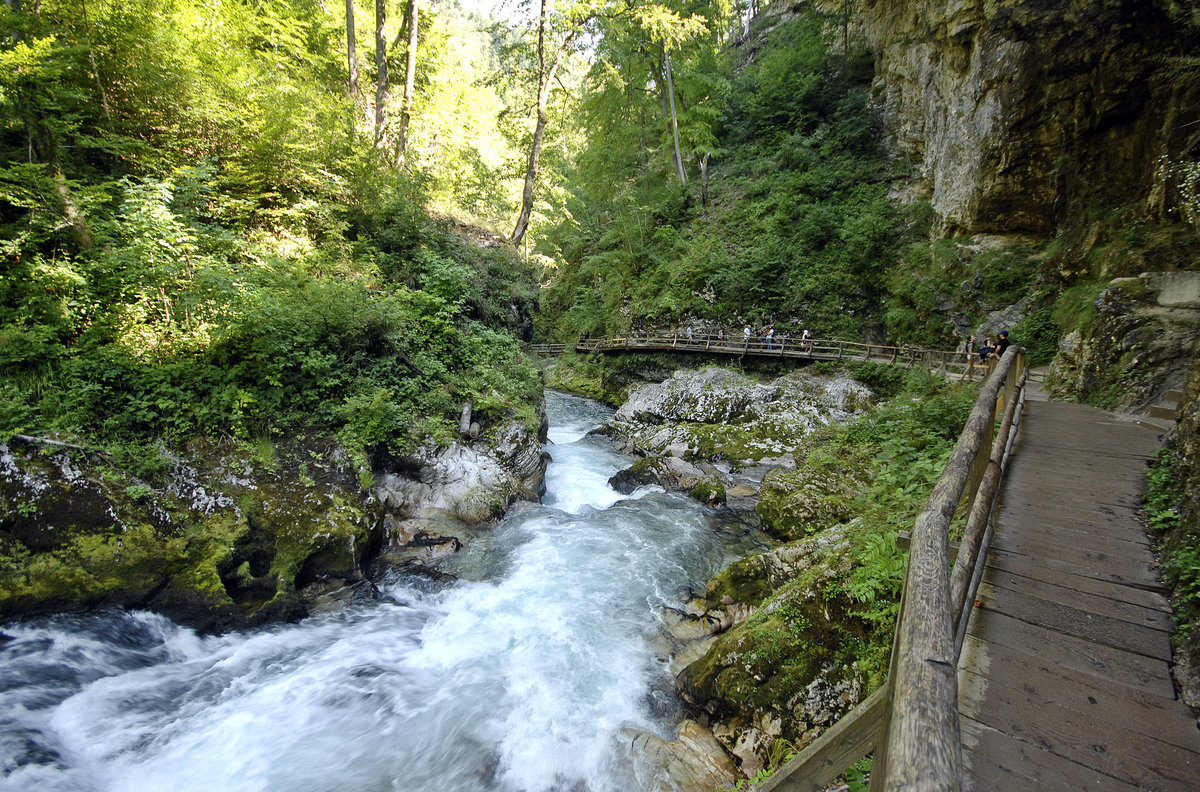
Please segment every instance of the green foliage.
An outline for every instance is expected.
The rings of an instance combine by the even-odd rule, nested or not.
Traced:
[[[1027,361],[1030,366],[1043,366],[1049,364],[1056,354],[1059,335],[1059,329],[1054,319],[1053,309],[1049,307],[1042,307],[1031,313],[1013,327],[1010,334],[1013,341],[1026,349]]]
[[[1157,456],[1147,475],[1147,491],[1144,499],[1143,510],[1148,518],[1151,529],[1157,534],[1161,535],[1170,533],[1178,526],[1180,516],[1178,508],[1179,501],[1183,496],[1182,487],[1173,474],[1175,459],[1170,451],[1161,451]]]
[[[890,338],[930,347],[954,346],[959,340],[946,306],[954,306],[956,312],[970,316],[973,325],[981,321],[987,313],[1015,303],[1037,286],[1044,276],[1045,253],[1022,244],[983,250],[963,239],[942,239],[934,242],[924,241],[910,243],[903,248],[897,265],[888,271],[885,304],[885,322]],[[1004,328],[985,328],[984,332],[993,334]],[[922,220],[914,220],[914,228],[923,224]]]
[[[0,7],[6,28],[18,32],[0,47],[0,296],[0,432],[63,433],[106,446],[140,478],[151,481],[165,470],[161,441],[172,447],[197,435],[261,440],[284,428],[339,432],[349,443],[405,449],[427,438],[446,439],[463,399],[473,399],[483,425],[516,416],[532,423],[540,384],[513,335],[528,336],[537,290],[532,267],[503,250],[478,248],[459,227],[427,219],[420,175],[398,174],[355,128],[359,110],[345,94],[341,21],[314,3],[203,4],[189,0],[89,1],[86,20],[73,0]]]
[[[870,775],[873,765],[873,755],[862,758],[843,774],[848,792],[868,792],[870,784]]]
[[[716,322],[773,321],[779,332],[796,333],[808,326],[821,336],[858,336],[875,326],[883,270],[894,257],[899,224],[886,197],[887,162],[878,144],[879,125],[867,101],[870,75],[848,68],[846,58],[826,50],[824,16],[809,12],[776,28],[751,63],[734,65],[699,47],[671,56],[684,91],[698,90],[682,123],[713,136],[693,148],[688,186],[682,189],[673,173],[656,73],[662,55],[634,40],[605,40],[624,60],[605,60],[591,73],[582,105],[589,144],[578,160],[579,174],[569,206],[571,219],[548,232],[547,247],[564,265],[550,276],[541,303],[545,334],[568,340],[581,332],[599,334],[648,325],[667,325],[688,317]],[[701,155],[709,155],[709,203],[705,204],[697,171]],[[698,117],[698,107],[713,108],[720,123]],[[698,75],[718,74],[705,84]],[[647,77],[655,87],[647,96]]]
[[[910,530],[947,461],[976,396],[972,388],[959,385],[930,385],[923,390],[899,395],[844,429],[834,442],[851,448],[870,449],[873,463],[870,488],[862,494],[857,520],[865,529],[855,533],[855,568],[843,583],[848,594],[854,600],[866,606],[862,614],[867,619],[887,623],[894,615],[905,569],[905,555],[897,546],[898,531]]]
[[[1158,551],[1167,584],[1170,588],[1176,626],[1174,640],[1181,647],[1194,647],[1196,634],[1200,624],[1200,538],[1195,527],[1181,525],[1181,507],[1185,493],[1182,476],[1178,474],[1176,457],[1172,451],[1162,450],[1157,456],[1147,475],[1147,491],[1142,506],[1151,530],[1160,540]]]
[[[1086,337],[1096,317],[1096,308],[1095,303],[1100,294],[1107,287],[1107,282],[1093,281],[1086,281],[1063,290],[1054,309],[1053,315],[1062,336],[1073,330],[1079,330]]]

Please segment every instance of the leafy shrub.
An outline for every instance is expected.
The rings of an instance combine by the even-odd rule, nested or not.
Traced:
[[[1027,316],[1015,325],[1010,334],[1013,342],[1025,347],[1029,366],[1042,366],[1051,362],[1057,352],[1058,336],[1058,327],[1054,319],[1053,308],[1040,308]]]

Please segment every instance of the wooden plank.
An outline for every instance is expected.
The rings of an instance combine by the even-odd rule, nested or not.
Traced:
[[[1118,493],[1110,487],[1098,488],[1089,487],[1074,488],[1065,482],[1051,490],[1043,485],[1024,487],[1018,482],[1010,482],[1008,503],[1017,506],[1040,506],[1045,509],[1048,497],[1053,497],[1056,511],[1060,508],[1087,513],[1096,513],[1108,515],[1118,514],[1130,518],[1135,518],[1143,502],[1138,492]]]
[[[1043,522],[1052,523],[1058,514],[1066,519],[1104,523],[1118,521],[1125,524],[1137,524],[1141,501],[1134,504],[1091,500],[1071,499],[1070,493],[1047,489],[1025,490],[1009,481],[1004,490],[1002,509],[1017,510],[1033,510],[1041,513]],[[1053,503],[1053,509],[1048,509],[1048,503]]]
[[[1162,593],[1138,587],[1113,582],[1054,568],[1038,560],[1002,552],[990,554],[987,564],[988,570],[998,574],[1017,574],[1029,576],[1045,582],[1063,586],[1145,608],[1152,608],[1166,614],[1172,613],[1169,602]]]
[[[1001,542],[1006,537],[1032,531],[1036,532],[1053,531],[1078,538],[1080,534],[1095,535],[1132,543],[1144,547],[1152,547],[1152,543],[1144,530],[1130,519],[1080,511],[1072,512],[1059,512],[1047,516],[1045,507],[1004,505],[996,514],[997,525],[996,536]]]
[[[993,570],[985,576],[980,592],[994,593],[996,588],[1025,594],[1087,612],[1105,616],[1165,633],[1169,636],[1175,628],[1169,613],[1155,608],[1147,608],[1084,591],[1067,586],[1013,573],[999,573]]]
[[[1014,472],[1015,480],[1044,476],[1064,477],[1067,481],[1078,482],[1089,481],[1119,484],[1139,485],[1144,483],[1145,468],[1137,465],[1128,465],[1128,458],[1115,458],[1095,453],[1057,453],[1051,450],[1045,450],[1022,462],[1018,470]],[[1151,457],[1144,457],[1148,462]]]
[[[1082,534],[1103,542],[1123,543],[1116,545],[1118,552],[1140,550],[1151,546],[1147,536],[1130,518],[1121,519],[1107,518],[1101,514],[1065,511],[1055,515],[1046,515],[1044,506],[1040,511],[1031,507],[1010,508],[1006,507],[997,513],[996,537],[999,542],[1004,542],[1011,538],[1020,538],[1027,535],[1049,539],[1064,538],[1078,543]]]
[[[1041,516],[1024,511],[1010,512],[1006,510],[998,515],[998,523],[995,530],[995,544],[1001,549],[1016,552],[1023,546],[1034,548],[1039,552],[1057,552],[1060,547],[1075,555],[1090,553],[1130,561],[1136,557],[1139,564],[1150,564],[1145,574],[1150,581],[1157,576],[1152,570],[1155,560],[1151,547],[1138,533],[1131,534],[1115,523],[1098,523],[1091,526],[1075,520],[1064,520],[1061,527]]]
[[[1196,761],[1200,763],[1200,733],[1189,708],[1174,699],[1116,683],[1102,676],[1081,672],[1051,663],[1038,653],[1026,653],[1004,645],[973,637],[972,655],[989,664],[985,686],[988,696],[1004,689],[1009,690],[1021,709],[1028,710],[1031,702],[1042,709],[1046,718],[1070,711],[1095,722],[1150,738],[1194,754]],[[1163,661],[1160,672],[1169,677],[1168,665]],[[962,673],[979,675],[975,668],[964,668]]]
[[[1168,633],[1101,615],[1066,606],[1062,604],[1021,593],[993,587],[978,598],[982,603],[979,607],[1004,613],[1023,621],[1049,628],[1101,644],[1170,662],[1171,654]]]
[[[960,701],[964,715],[1022,741],[1039,746],[1057,755],[1141,788],[1178,792],[1196,792],[1196,779],[1200,778],[1200,754],[1066,708],[1055,706],[1041,697],[1042,692],[1029,685],[1014,687],[996,683],[969,671],[960,674]]]
[[[1153,587],[1156,579],[1152,572],[1155,558],[1145,549],[1138,553],[1122,552],[1122,548],[1106,544],[1095,547],[1086,546],[1078,542],[1069,542],[1051,537],[1042,538],[1030,533],[1017,538],[1005,537],[1004,545],[996,547],[996,551],[1043,560],[1063,568],[1069,565],[1085,574],[1105,579],[1133,584],[1140,583]]]
[[[1131,587],[1140,587],[1149,591],[1160,592],[1164,591],[1161,583],[1147,579],[1145,569],[1129,575],[1127,571],[1106,569],[1076,560],[1065,560],[1057,558],[1041,556],[1031,556],[1026,552],[1012,552],[1002,549],[992,549],[993,561],[1007,558],[1013,563],[1022,564],[1027,563],[1064,573],[1074,574],[1083,577],[1091,577],[1099,581],[1115,583]]]
[[[1051,790],[1057,792],[1135,792],[1138,788],[1013,737],[972,719],[964,717],[962,723],[964,742],[964,792],[995,792],[999,790]]]
[[[1067,635],[1042,626],[1023,622],[1014,617],[999,612],[987,611],[975,615],[968,625],[968,635],[1021,652],[1039,655],[1043,660],[1086,674],[1104,677],[1115,683],[1140,689],[1161,697],[1170,698],[1174,696],[1174,685],[1161,660],[1107,646],[1099,645],[1079,637]]]

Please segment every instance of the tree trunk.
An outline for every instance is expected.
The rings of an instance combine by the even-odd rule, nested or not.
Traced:
[[[102,84],[91,38],[91,26],[88,17],[86,0],[81,0],[81,10],[84,23],[88,55],[94,78],[101,102],[102,108],[106,119],[111,122],[112,118],[107,96]]]
[[[560,60],[561,55],[567,45],[567,41],[555,52],[547,69],[546,46],[545,38],[548,21],[547,0],[541,0],[540,9],[537,50],[539,67],[539,85],[536,108],[537,118],[530,153],[522,196],[522,209],[510,240],[514,247],[519,247],[525,237],[531,217],[536,179],[539,167],[539,160],[544,138],[545,129],[549,120],[548,106],[551,89]]]
[[[42,121],[30,115],[25,118],[30,154],[38,161],[45,164],[61,206],[61,211],[80,249],[87,250],[94,248],[95,241],[86,218],[76,203],[58,159],[56,143],[48,126]]]
[[[356,46],[354,6],[354,0],[346,0],[346,22],[348,69],[348,92],[351,98],[355,100],[359,97],[359,71]]]
[[[674,148],[674,156],[677,174],[681,186],[686,186],[686,177],[682,161],[678,130],[678,124],[675,103],[671,65],[668,52],[664,49],[664,60],[667,83],[667,88],[670,105],[670,117]]]
[[[385,106],[388,89],[387,56],[387,43],[384,33],[384,29],[386,22],[386,0],[375,0],[375,35],[377,76],[375,100],[375,146],[380,148],[383,138],[383,130],[385,118]]]
[[[522,196],[522,209],[510,241],[515,247],[520,245],[526,233],[531,217],[536,179],[539,168],[540,153],[543,145],[545,129],[548,123],[548,98],[550,90],[550,81],[545,81],[539,90],[537,109],[537,118]]]
[[[407,57],[405,86],[402,103],[399,133],[398,154],[398,164],[403,167],[406,160],[409,127],[410,123],[412,102],[415,84],[416,59],[418,42],[419,0],[410,0],[410,14],[408,22],[409,39]]]

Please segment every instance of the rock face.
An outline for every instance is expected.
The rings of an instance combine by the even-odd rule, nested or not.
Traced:
[[[499,428],[488,440],[441,449],[425,448],[377,473],[375,488],[364,490],[356,467],[336,443],[298,442],[276,445],[268,455],[242,445],[220,447],[197,442],[174,458],[160,452],[164,472],[149,485],[116,467],[104,454],[16,441],[0,446],[0,619],[28,612],[107,603],[151,609],[208,632],[305,617],[319,601],[326,607],[334,590],[348,584],[369,595],[362,586],[370,560],[386,545],[391,562],[427,570],[441,556],[458,548],[457,538],[440,536],[419,519],[443,513],[471,522],[497,517],[516,499],[537,500],[545,467],[538,434],[515,422]]]
[[[1047,382],[1052,392],[1118,410],[1136,410],[1161,398],[1167,389],[1183,389],[1188,377],[1193,348],[1200,335],[1200,272],[1145,272],[1139,276],[1114,279],[1094,302],[1095,318],[1086,329],[1074,331],[1062,339]]]
[[[1169,444],[1175,456],[1173,472],[1182,492],[1179,524],[1171,534],[1163,537],[1164,544],[1172,548],[1200,547],[1200,341],[1192,350],[1188,379],[1175,433]],[[1183,700],[1200,714],[1200,628],[1195,621],[1195,605],[1192,609],[1193,626],[1189,633],[1184,634],[1176,647],[1174,675]]]
[[[875,93],[897,149],[918,164],[920,175],[932,183],[932,203],[945,235],[985,233],[1050,233],[1079,208],[1075,200],[1083,190],[1096,189],[1115,199],[1141,200],[1152,195],[1160,155],[1176,156],[1190,144],[1180,116],[1194,110],[1200,87],[1195,80],[1179,79],[1169,56],[1194,52],[1196,29],[1184,5],[1142,0],[1014,0],[932,3],[913,0],[859,0],[854,16],[876,59]]]

